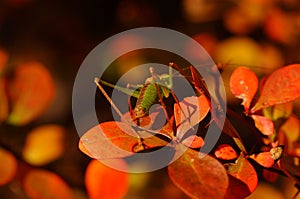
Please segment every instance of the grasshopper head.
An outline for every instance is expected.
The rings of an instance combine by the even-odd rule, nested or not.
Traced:
[[[137,106],[137,108],[136,106],[134,110],[135,118],[140,118],[145,116],[146,115],[148,114],[146,113],[145,109],[140,106]]]

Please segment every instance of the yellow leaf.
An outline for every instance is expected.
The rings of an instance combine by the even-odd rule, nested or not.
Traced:
[[[45,125],[36,128],[28,134],[23,152],[23,158],[29,163],[33,165],[43,165],[48,163],[59,158],[63,154],[64,150],[63,142],[65,134],[65,131],[63,127],[56,125]]]

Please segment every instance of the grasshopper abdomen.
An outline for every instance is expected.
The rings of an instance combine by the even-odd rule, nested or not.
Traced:
[[[150,110],[151,106],[157,103],[159,103],[159,95],[162,95],[161,85],[155,85],[155,83],[146,83],[140,90],[140,94],[137,100],[136,105],[134,109],[135,118],[139,118],[143,117],[149,113],[149,108]],[[158,91],[157,89],[158,87]]]

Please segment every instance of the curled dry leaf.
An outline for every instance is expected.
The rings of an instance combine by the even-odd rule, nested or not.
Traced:
[[[9,99],[12,104],[12,110],[7,119],[7,122],[14,125],[24,125],[39,117],[48,106],[54,97],[55,89],[54,83],[51,75],[44,65],[36,62],[29,62],[18,66],[15,70],[15,74],[9,85],[8,89],[9,93]]]
[[[129,184],[128,173],[123,172],[109,167],[97,160],[92,160],[89,164],[86,170],[85,175],[85,183],[89,198],[90,199],[119,199],[124,197],[128,190]],[[109,161],[119,168],[125,171],[127,167],[126,162],[121,159],[113,159]]]
[[[45,126],[40,126],[34,129],[27,135],[26,139],[25,146],[22,153],[24,160],[33,165],[43,165],[55,160],[62,156],[64,152],[64,146],[65,130],[62,126],[56,125],[43,125]]]
[[[256,74],[249,69],[245,67],[237,67],[239,68],[235,69],[230,78],[230,87],[231,91],[234,96],[243,100],[242,103],[244,107],[246,113],[247,113],[250,107],[252,99],[254,97],[258,87],[258,80]]]
[[[258,181],[257,173],[256,172],[252,165],[248,162],[248,160],[241,156],[235,161],[237,162],[233,163],[229,163],[224,165],[227,171],[230,176],[236,179],[233,184],[229,184],[228,191],[225,198],[243,198],[251,194],[255,189],[257,187]],[[233,190],[237,187],[243,187],[242,191],[241,191],[237,193],[233,192]],[[247,189],[245,189],[244,184],[248,185],[247,186]]]
[[[225,169],[219,161],[214,158],[210,156],[194,150],[187,148],[184,154],[175,161],[168,166],[169,175],[174,184],[178,187],[185,193],[192,198],[197,199],[218,199],[223,198],[226,192],[228,185],[228,177]]]
[[[238,157],[238,155],[235,151],[230,145],[226,144],[223,144],[219,145],[217,149],[216,149],[214,153],[217,158],[224,160],[230,160],[234,159]]]
[[[261,131],[262,134],[267,135],[272,135],[274,132],[274,125],[272,121],[268,118],[264,116],[255,115],[251,115],[251,116],[255,123],[256,128]]]
[[[281,68],[272,73],[266,80],[261,90],[259,99],[256,103],[252,108],[250,112],[253,113],[263,108],[272,106],[276,104],[280,104],[288,102],[294,100],[300,96],[300,64],[293,64]]]
[[[69,187],[63,179],[54,173],[49,171],[38,169],[33,169],[26,174],[23,184],[25,193],[27,194],[29,198],[44,199],[75,199]]]
[[[17,163],[18,165],[16,158],[9,152],[1,148],[0,149],[0,163],[1,161],[0,168],[0,186],[4,185],[11,181],[15,175],[17,171]]]

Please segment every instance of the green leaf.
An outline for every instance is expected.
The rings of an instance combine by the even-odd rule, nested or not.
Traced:
[[[178,187],[190,197],[196,199],[218,199],[223,198],[226,192],[228,185],[228,176],[224,167],[219,161],[214,158],[210,156],[196,151],[188,148],[183,155],[171,164],[169,165],[168,169],[169,175],[174,184]]]

